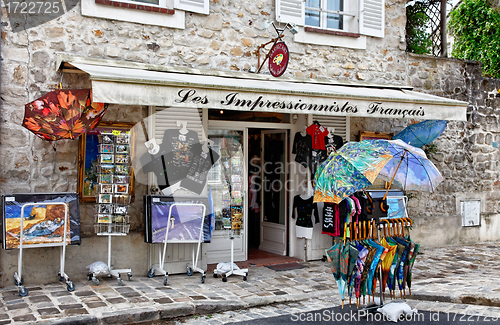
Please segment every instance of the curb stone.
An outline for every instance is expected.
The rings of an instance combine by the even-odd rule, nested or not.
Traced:
[[[154,321],[159,319],[159,314],[158,310],[150,308],[134,308],[127,311],[128,312],[119,311],[107,312],[103,313],[100,323],[105,324],[128,324],[133,323],[150,321]]]
[[[195,307],[193,304],[183,303],[177,303],[173,304],[169,304],[163,305],[159,308],[158,309],[159,315],[159,319],[167,319],[187,316],[194,315],[195,311]]]
[[[224,302],[220,301],[215,303],[210,301],[197,301],[193,303],[194,307],[194,314],[207,314],[217,312],[222,312],[226,311],[243,309],[247,307],[246,303],[234,301],[228,301]]]
[[[96,316],[92,316],[88,315],[90,316],[78,316],[70,317],[62,319],[52,319],[40,322],[34,322],[34,324],[61,325],[95,325],[99,324],[99,320]]]

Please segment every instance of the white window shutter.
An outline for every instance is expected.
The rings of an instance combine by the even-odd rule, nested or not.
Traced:
[[[359,24],[360,34],[377,37],[384,37],[385,25],[385,7],[384,0],[360,0],[360,17]]]
[[[284,23],[293,23],[297,25],[303,26],[305,23],[305,0],[276,0],[276,21]]]
[[[174,8],[177,9],[188,11],[192,12],[205,14],[209,15],[209,0],[174,0]]]

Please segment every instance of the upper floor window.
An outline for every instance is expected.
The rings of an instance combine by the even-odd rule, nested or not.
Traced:
[[[352,16],[356,15],[344,13],[344,0],[306,0],[305,5],[305,25],[323,28],[327,28],[343,30],[344,28],[344,15],[346,14]]]
[[[278,22],[289,23],[293,23],[299,26],[304,26],[304,31],[324,32],[331,35],[357,36],[362,35],[378,37],[384,37],[385,19],[384,0],[352,0],[348,1],[342,0],[276,0],[276,18]],[[301,38],[297,34],[295,38]]]
[[[129,22],[175,28],[185,28],[185,11],[209,15],[209,0],[82,0],[81,4],[82,8],[82,15],[86,16],[117,20]]]

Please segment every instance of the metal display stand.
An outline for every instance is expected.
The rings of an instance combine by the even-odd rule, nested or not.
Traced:
[[[152,266],[148,273],[148,277],[152,278],[157,273],[164,276],[164,285],[168,285],[168,272],[164,268],[166,251],[168,243],[192,243],[197,244],[196,253],[196,258],[195,255],[195,248],[192,252],[192,262],[191,267],[188,263],[186,266],[188,276],[192,276],[194,271],[201,273],[201,283],[204,283],[206,278],[206,274],[204,270],[198,267],[198,263],[200,250],[203,239],[203,230],[206,208],[204,204],[198,203],[175,203],[170,206],[168,217],[169,223],[166,230],[165,237],[163,243],[163,247],[159,249],[159,263]],[[198,240],[168,240],[169,230],[174,227],[172,213],[173,209],[178,206],[198,206],[202,208],[202,215],[199,235]],[[172,221],[172,226],[170,226],[170,221]]]
[[[219,273],[221,275],[222,279],[223,282],[227,282],[227,277],[228,277],[234,274],[234,275],[238,275],[243,277],[243,281],[247,281],[248,273],[248,269],[234,269],[234,241],[235,235],[232,229],[231,231],[230,238],[231,246],[230,263],[231,269],[227,272],[221,272],[216,269],[214,271],[214,278],[217,278]]]
[[[128,211],[131,199],[131,177],[130,137],[129,132],[124,133],[118,130],[113,131],[99,134],[99,183],[98,194],[96,197],[96,216],[95,231],[98,236],[108,236],[107,268],[109,277],[116,277],[119,285],[125,285],[120,275],[126,273],[130,282],[132,275],[131,269],[113,269],[111,263],[111,247],[112,237],[117,236],[126,236],[130,228]],[[95,273],[89,272],[87,276],[89,281],[91,279],[94,285],[100,284]]]
[[[65,203],[52,203],[49,205],[63,205],[65,209],[64,218],[63,239],[61,243],[48,243],[24,246],[27,248],[42,247],[50,247],[61,246],[60,261],[60,268],[58,275],[60,281],[65,281],[68,291],[74,291],[75,287],[73,283],[70,280],[68,275],[64,272],[65,266],[65,257],[67,242],[68,205]],[[27,206],[32,206],[47,205],[47,203],[27,203],[22,206],[21,211],[19,239],[18,271],[14,273],[14,280],[15,284],[18,288],[19,293],[22,297],[28,295],[28,290],[23,285],[22,271],[23,241],[23,229],[24,211]]]
[[[131,280],[132,274],[131,269],[113,269],[111,265],[111,244],[113,236],[126,236],[129,229],[123,229],[127,232],[121,232],[115,231],[118,229],[114,229],[113,225],[97,225],[95,226],[101,228],[108,227],[107,231],[97,232],[97,236],[108,236],[108,249],[107,264],[109,272],[109,277],[117,277],[118,285],[122,286],[124,284],[123,280],[120,275],[126,273],[129,281]],[[99,285],[99,280],[94,273],[88,273],[88,279],[92,281],[94,285]]]

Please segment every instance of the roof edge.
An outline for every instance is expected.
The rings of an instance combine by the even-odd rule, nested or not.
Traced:
[[[64,64],[79,63],[93,65],[101,65],[122,68],[136,69],[172,73],[178,73],[198,75],[213,76],[229,78],[250,79],[256,80],[279,81],[318,84],[340,86],[374,88],[402,90],[414,90],[411,86],[392,85],[376,84],[366,84],[347,82],[341,82],[324,79],[301,78],[293,77],[281,77],[277,78],[270,75],[256,74],[231,71],[222,71],[182,67],[178,67],[141,63],[129,61],[125,61],[86,57],[82,57],[63,54],[57,54],[56,67],[56,71],[64,69],[67,72],[72,69],[66,69]]]

